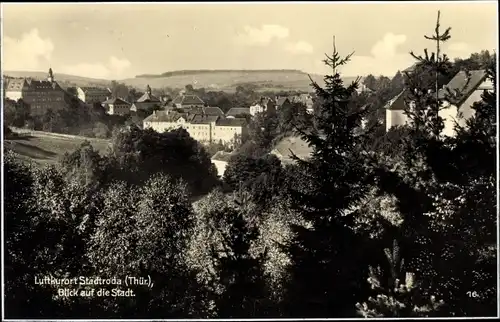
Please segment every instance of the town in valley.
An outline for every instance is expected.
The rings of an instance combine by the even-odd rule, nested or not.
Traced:
[[[448,3],[373,2],[369,3],[195,3],[176,4],[144,3],[2,4],[2,72],[3,188],[2,213],[4,228],[4,319],[204,319],[498,317],[498,296],[497,89],[498,3],[493,1]]]

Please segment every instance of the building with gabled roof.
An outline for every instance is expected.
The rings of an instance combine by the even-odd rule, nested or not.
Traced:
[[[229,152],[219,151],[217,153],[212,156],[211,160],[214,165],[215,165],[217,170],[218,176],[222,178],[224,176],[225,170],[229,161],[233,155],[233,154]]]
[[[150,102],[159,103],[160,101],[160,99],[159,99],[153,95],[151,89],[149,85],[147,85],[145,93],[138,99],[137,98],[137,102]]]
[[[277,97],[276,100],[276,107],[278,108],[282,108],[283,106],[291,104],[291,100],[287,97]]]
[[[152,129],[160,133],[182,127],[189,133],[191,137],[200,142],[205,143],[213,143],[233,144],[246,135],[247,131],[247,127],[246,120],[238,119],[228,119],[215,115],[203,114],[196,110],[194,114],[189,112],[184,113],[173,110],[167,110],[163,111],[155,111],[143,121],[143,127]]]
[[[64,90],[55,80],[52,69],[50,67],[48,74],[47,80],[36,80],[29,78],[6,78],[5,91],[5,97],[15,101],[21,99],[30,106],[31,111],[31,115],[43,115],[48,110],[61,110],[67,106],[66,99],[66,93]]]
[[[220,118],[216,123],[213,132],[212,138],[215,143],[222,143],[231,145],[235,145],[241,142],[248,134],[248,128],[246,119],[236,118]]]
[[[169,110],[165,111],[155,111],[143,121],[144,128],[150,128],[160,133],[179,128],[184,128],[190,135],[194,139],[203,143],[208,143],[212,141],[212,129],[215,125],[219,117],[219,116],[188,113],[181,113],[176,111]]]
[[[191,108],[200,108],[205,106],[205,102],[202,100],[196,95],[187,94],[184,94],[177,96],[172,102],[173,105],[178,108],[188,109]]]
[[[142,109],[143,110],[148,110],[155,107],[162,107],[163,103],[160,99],[153,95],[151,89],[149,85],[147,85],[145,93],[134,102],[131,105],[130,111],[135,112]]]
[[[443,135],[452,136],[455,134],[454,128],[457,123],[463,127],[467,119],[471,117],[474,113],[471,107],[476,102],[481,101],[481,96],[484,90],[493,90],[493,84],[488,78],[485,70],[474,70],[469,72],[461,71],[454,76],[453,79],[438,92],[438,98],[444,102],[439,112],[444,122],[444,126]],[[392,126],[401,126],[409,123],[409,119],[405,111],[412,108],[414,103],[410,101],[408,89],[405,89],[392,99],[385,105],[386,113],[386,128],[387,132]]]
[[[277,108],[276,107],[276,103],[272,98],[266,97],[261,97],[259,100],[250,106],[250,113],[253,117],[254,116],[259,113],[262,113],[268,110]]]
[[[106,108],[106,112],[110,115],[121,115],[121,116],[125,115],[130,114],[130,112],[131,104],[120,98],[110,98],[102,103],[102,105]]]
[[[225,115],[223,111],[218,107],[203,107],[202,110],[203,110],[203,114],[207,115],[216,116],[223,118],[225,117]]]
[[[82,101],[87,104],[97,103],[101,103],[107,100],[111,97],[111,93],[108,89],[104,88],[92,87],[79,87],[76,89],[77,93],[77,97]]]
[[[456,134],[455,129],[456,124],[462,127],[466,125],[466,121],[476,113],[472,108],[473,104],[482,100],[482,95],[484,91],[494,91],[493,82],[489,79],[486,70],[473,70],[469,72],[461,71],[455,75],[453,79],[438,92],[439,98],[444,101],[443,106],[439,112],[444,122],[443,134],[447,136],[453,136]]]
[[[386,103],[384,107],[386,112],[386,131],[395,126],[400,126],[404,125],[408,123],[409,119],[406,113],[406,109],[410,107],[408,101],[408,93],[406,88],[397,95]]]

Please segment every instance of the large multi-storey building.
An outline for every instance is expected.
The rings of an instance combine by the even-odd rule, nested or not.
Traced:
[[[183,128],[189,133],[191,137],[200,142],[205,143],[221,143],[230,145],[242,139],[247,133],[247,129],[246,120],[242,119],[227,119],[218,115],[183,113],[171,110],[165,111],[155,111],[142,122],[145,129],[150,128],[160,133],[177,128]]]
[[[119,98],[112,98],[108,100],[107,100],[101,104],[105,107],[107,114],[112,115],[121,115],[121,116],[125,115],[130,114],[130,110],[131,104]]]
[[[30,106],[31,115],[43,115],[48,110],[59,110],[66,107],[66,93],[55,80],[52,69],[49,69],[48,77],[47,80],[35,80],[27,78],[18,78],[6,79],[5,90],[5,97],[15,101],[21,99]]]
[[[78,87],[77,90],[77,97],[82,101],[88,104],[97,103],[101,103],[107,100],[111,97],[111,92],[107,89],[95,87]]]
[[[222,118],[216,121],[215,127],[212,130],[212,142],[219,143],[230,144],[234,142],[240,142],[248,133],[245,119],[237,118]]]

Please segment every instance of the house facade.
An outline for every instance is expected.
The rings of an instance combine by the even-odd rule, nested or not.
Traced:
[[[473,104],[480,101],[482,93],[486,90],[493,91],[493,84],[488,78],[485,70],[474,70],[469,72],[469,75],[463,71],[459,72],[453,79],[438,92],[438,96],[443,102],[438,115],[443,119],[444,127],[442,134],[448,136],[455,136],[455,125],[464,126],[469,118],[474,115]],[[404,111],[413,108],[413,103],[408,98],[408,90],[406,89],[386,104],[386,131],[395,126],[402,126],[409,123],[409,118]],[[459,93],[455,98],[453,93]]]
[[[119,98],[112,98],[108,100],[107,100],[101,104],[106,108],[107,113],[110,115],[120,115],[122,116],[130,113],[131,104]]]
[[[35,80],[23,78],[8,79],[5,88],[5,97],[15,101],[21,99],[30,106],[32,115],[43,115],[48,110],[59,110],[66,107],[66,93],[55,80],[52,69],[49,69],[47,80]]]
[[[202,143],[210,143],[212,136],[212,126],[213,128],[218,117],[209,117],[195,114],[181,113],[174,111],[154,111],[152,115],[148,116],[143,122],[143,126],[145,129],[150,128],[160,133],[180,128],[185,129],[190,135],[194,139]]]
[[[101,103],[107,100],[111,97],[111,92],[107,89],[95,87],[78,87],[77,90],[77,97],[82,101],[86,103],[86,104]]]
[[[255,102],[254,104],[250,106],[250,113],[253,117],[254,116],[259,113],[262,113],[272,108],[276,108],[276,103],[273,99],[266,97],[261,97],[259,101]]]
[[[186,113],[182,113],[175,111],[168,110],[166,111],[155,111],[142,122],[145,129],[150,128],[160,133],[179,128],[184,128],[190,135],[194,139],[202,143],[216,143],[220,142],[224,144],[230,144],[234,142],[235,138],[240,138],[247,134],[247,126],[245,120],[235,119],[226,119],[216,115]]]
[[[407,102],[408,94],[407,90],[405,89],[392,99],[385,105],[386,117],[386,131],[389,131],[393,127],[398,126],[402,126],[408,124],[409,120],[408,116],[406,114],[406,109],[411,107],[409,103]]]
[[[227,118],[225,119],[218,119],[213,129],[213,133],[212,138],[213,142],[217,143],[221,142],[221,143],[230,145],[238,143],[248,135],[248,131],[245,119],[231,118]]]
[[[489,79],[485,70],[472,70],[468,75],[463,71],[460,72],[439,92],[440,98],[444,100],[443,107],[439,112],[444,122],[443,135],[452,136],[456,134],[455,128],[456,124],[463,127],[468,119],[474,116],[475,112],[471,107],[477,102],[481,102],[484,91],[493,91],[494,89],[491,79]],[[460,93],[456,99],[453,98],[454,91]]]
[[[211,159],[211,162],[215,165],[217,170],[218,176],[222,178],[224,175],[225,171],[230,159],[232,156],[232,154],[227,152],[222,151],[218,151]]]

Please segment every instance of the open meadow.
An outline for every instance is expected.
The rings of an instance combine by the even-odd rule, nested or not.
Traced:
[[[4,140],[4,146],[18,154],[20,158],[27,161],[31,160],[40,163],[55,163],[63,156],[65,152],[71,152],[75,150],[86,140],[90,142],[95,149],[104,155],[109,145],[109,140],[88,138],[79,136],[63,135],[52,133],[37,131],[16,131],[17,136]]]

